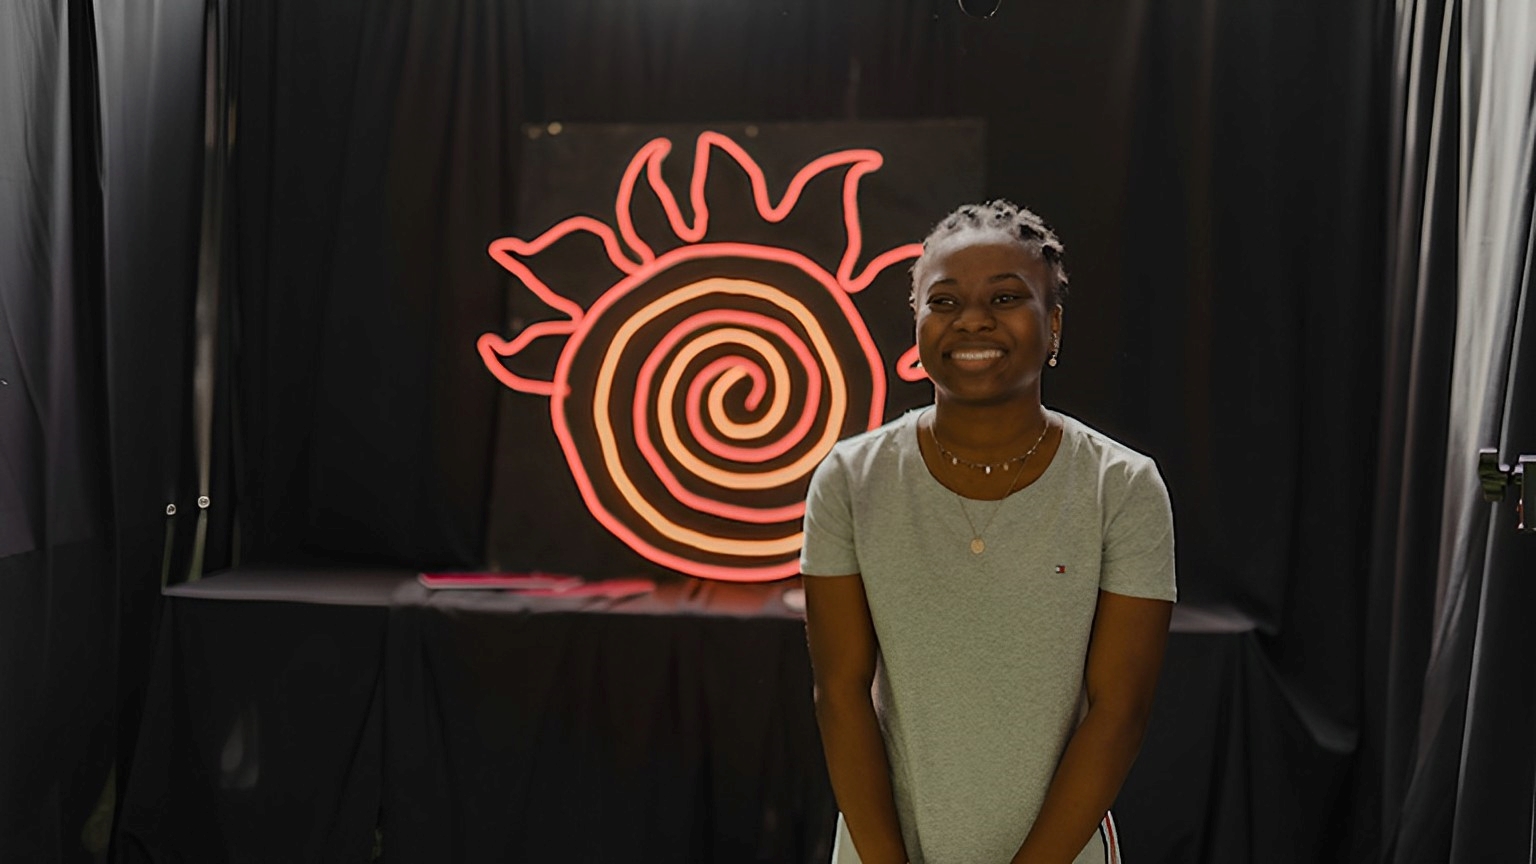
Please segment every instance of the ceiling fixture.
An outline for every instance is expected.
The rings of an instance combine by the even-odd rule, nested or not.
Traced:
[[[1001,0],[957,0],[959,6],[964,13],[970,16],[983,19],[991,18],[998,10],[1001,4]]]

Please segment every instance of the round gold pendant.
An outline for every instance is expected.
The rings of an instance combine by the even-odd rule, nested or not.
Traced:
[[[972,553],[978,555],[982,554],[985,550],[985,544],[982,538],[978,537],[974,537],[970,542],[969,548]]]

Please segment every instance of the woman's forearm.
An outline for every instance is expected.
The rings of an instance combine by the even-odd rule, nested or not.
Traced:
[[[873,704],[866,689],[863,693],[817,694],[816,713],[830,778],[837,802],[863,864],[905,864],[907,856],[895,806],[888,760]]]
[[[1070,864],[1086,845],[1113,802],[1139,750],[1145,727],[1145,719],[1090,710],[1069,741],[1030,832],[1011,864]]]

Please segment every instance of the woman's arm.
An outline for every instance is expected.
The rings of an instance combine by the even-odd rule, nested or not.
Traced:
[[[1113,802],[1140,748],[1161,666],[1173,603],[1100,591],[1084,674],[1089,710],[1067,745],[1035,822],[1012,864],[1069,864],[1082,851]]]
[[[894,802],[888,761],[871,696],[878,646],[859,575],[826,577],[803,577],[806,599],[807,632],[815,684],[815,708],[832,787],[854,845],[864,864],[905,864],[907,857]]]

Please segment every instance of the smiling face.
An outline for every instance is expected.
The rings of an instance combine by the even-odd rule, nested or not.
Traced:
[[[1052,268],[1037,252],[1003,230],[966,229],[937,239],[924,253],[915,270],[916,340],[922,365],[934,383],[938,400],[993,405],[1019,399],[1039,401],[1041,370],[1061,329],[1061,307],[1054,302]]]

